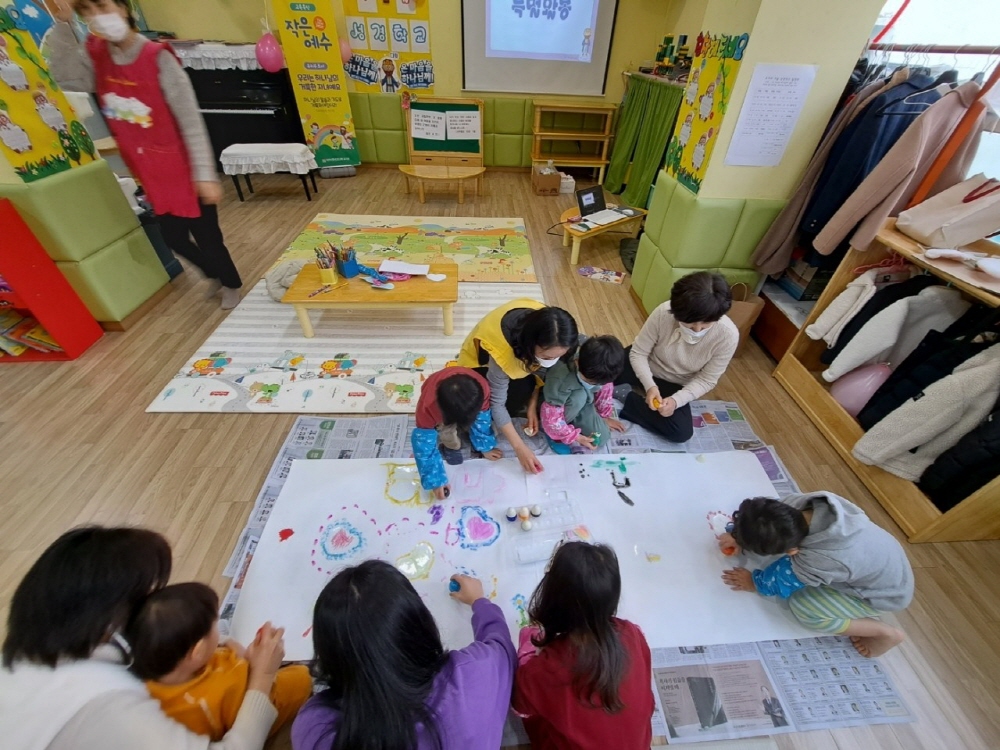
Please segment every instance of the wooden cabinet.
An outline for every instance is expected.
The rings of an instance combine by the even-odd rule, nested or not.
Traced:
[[[1000,476],[943,514],[916,485],[876,467],[863,464],[853,457],[852,449],[863,433],[861,426],[834,400],[819,373],[826,367],[818,359],[826,347],[824,342],[810,340],[802,329],[774,372],[776,378],[794,399],[903,530],[911,542],[933,542],[1000,539]],[[895,253],[953,284],[974,301],[994,307],[1000,306],[1000,297],[957,280],[925,263],[919,256],[920,249],[913,240],[895,230],[895,220],[889,220],[870,247],[863,251],[852,250],[846,256],[806,322],[810,325],[856,276],[854,269],[860,266],[876,263]],[[996,254],[998,246],[984,241],[980,250]]]
[[[566,103],[541,100],[533,100],[534,114],[532,160],[533,165],[545,164],[551,160],[555,166],[593,167],[598,171],[598,182],[603,183],[606,168],[608,164],[613,122],[617,104],[603,104],[573,105]]]

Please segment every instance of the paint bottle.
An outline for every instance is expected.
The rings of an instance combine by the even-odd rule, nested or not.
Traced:
[[[457,593],[462,588],[457,580],[451,579],[449,582],[449,591],[453,593]]]
[[[530,509],[526,506],[522,506],[518,511],[517,515],[522,522],[527,520],[530,516]]]
[[[535,518],[541,517],[542,512],[540,505],[533,505],[530,510],[530,515]]]
[[[514,522],[518,520],[518,511],[513,507],[509,507],[506,511],[505,516],[508,522]]]
[[[532,523],[530,519],[526,519],[521,522],[521,526],[522,530],[526,531],[530,531],[532,528]]]

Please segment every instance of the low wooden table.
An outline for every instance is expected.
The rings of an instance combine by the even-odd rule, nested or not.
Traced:
[[[418,188],[419,200],[422,205],[425,201],[424,180],[437,181],[453,181],[458,183],[458,204],[464,204],[464,180],[476,178],[476,185],[477,195],[482,195],[484,167],[464,167],[425,165],[406,165],[399,165],[400,170],[404,175],[406,186],[406,192],[410,193],[410,178],[418,180]]]
[[[312,309],[362,308],[385,309],[420,307],[440,307],[443,311],[444,335],[453,335],[453,308],[458,298],[458,266],[454,262],[430,263],[430,274],[446,274],[445,280],[434,282],[423,276],[415,276],[406,281],[395,282],[392,290],[376,289],[358,277],[348,280],[347,286],[341,286],[325,293],[309,296],[324,285],[320,280],[318,267],[313,263],[306,264],[282,298],[282,303],[293,305],[305,337],[312,338],[314,334],[308,311]]]
[[[581,246],[583,241],[595,237],[611,230],[619,229],[631,222],[636,223],[632,232],[633,237],[637,236],[642,224],[642,220],[648,212],[644,209],[630,208],[635,214],[631,216],[624,216],[619,220],[584,231],[576,228],[575,224],[568,223],[571,218],[580,214],[579,209],[575,207],[565,210],[559,219],[564,228],[563,241],[563,246],[569,246],[572,240],[571,265],[577,265]]]

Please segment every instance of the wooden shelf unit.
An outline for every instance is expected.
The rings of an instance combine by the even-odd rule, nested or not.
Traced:
[[[813,341],[805,335],[803,326],[773,374],[906,534],[911,543],[1000,539],[1000,476],[947,511],[941,512],[915,484],[876,467],[860,463],[851,453],[863,433],[861,426],[834,400],[819,373],[826,368],[818,359],[826,348],[824,341]],[[896,253],[947,281],[950,277],[916,257],[919,247],[909,238],[894,229],[895,220],[890,220],[867,249],[849,251],[805,323],[810,325],[856,276],[854,268],[878,262]],[[980,302],[995,307],[1000,306],[1000,297],[957,281],[953,285]],[[975,243],[981,251],[996,254],[999,248],[991,242]]]
[[[573,105],[562,102],[543,100],[533,100],[534,112],[532,157],[532,165],[545,164],[551,160],[555,166],[568,166],[591,167],[598,170],[598,182],[602,184],[608,163],[614,116],[617,108],[617,104],[601,104]],[[560,115],[592,115],[600,116],[600,125],[592,129],[587,128],[561,129],[555,126],[549,127],[542,124],[546,114],[552,114],[556,119]],[[592,143],[599,147],[596,154],[578,154],[544,151],[543,144],[547,141],[572,141]]]
[[[0,293],[0,311],[12,309],[30,315],[42,325],[63,351],[57,352],[43,352],[30,349],[18,356],[0,356],[0,364],[48,361],[65,361],[77,358],[103,335],[103,331],[8,199],[0,199],[0,270],[0,274],[14,291]]]

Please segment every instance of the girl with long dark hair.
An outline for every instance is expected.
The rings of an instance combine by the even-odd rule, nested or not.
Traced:
[[[536,434],[539,428],[539,392],[547,370],[561,361],[570,361],[576,352],[579,336],[575,320],[567,311],[529,299],[517,299],[488,313],[468,335],[459,354],[458,365],[475,369],[485,376],[490,388],[490,400],[493,424],[510,442],[523,469],[531,474],[542,471],[542,465],[514,428],[511,417],[523,414],[527,417],[526,433]]]
[[[651,686],[651,654],[641,630],[631,622],[615,618],[622,588],[618,560],[611,547],[578,542],[563,544],[554,555],[549,569],[531,597],[528,613],[534,627],[522,628],[513,706],[522,717],[533,747],[584,750],[648,750],[651,742],[651,717],[655,706]]]
[[[450,653],[444,649],[435,620],[409,581],[389,563],[372,560],[340,572],[326,586],[315,604],[313,624],[314,675],[329,687],[306,703],[293,723],[292,740],[294,750],[461,750],[499,747],[510,700],[516,653],[501,609],[484,597],[482,585],[475,577],[454,576],[460,588],[451,595],[460,602],[471,605],[475,641],[467,647]]]

